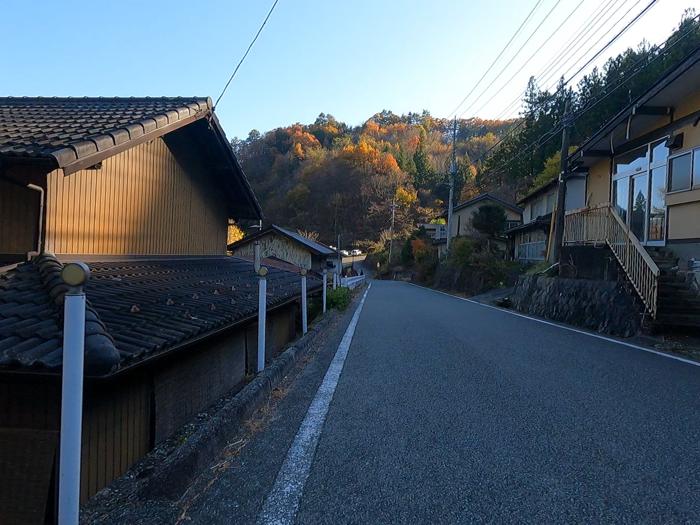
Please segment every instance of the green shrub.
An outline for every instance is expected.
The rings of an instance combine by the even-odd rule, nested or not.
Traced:
[[[349,306],[351,299],[350,288],[340,287],[334,290],[332,289],[327,291],[327,304],[329,308],[335,308],[340,310],[344,310]]]

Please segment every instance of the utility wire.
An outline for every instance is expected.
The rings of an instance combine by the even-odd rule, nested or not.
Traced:
[[[607,49],[621,36],[653,7],[659,0],[651,0],[643,10],[639,13],[624,27],[602,48],[573,74],[566,82],[567,84],[572,80],[584,69]],[[619,19],[621,20],[625,17],[638,2],[637,2]],[[608,33],[600,37],[598,41],[596,41],[593,47]]]
[[[214,108],[216,107],[223,96],[249,53],[262,31],[269,19],[277,4],[279,0],[274,0],[274,2],[254,37],[250,43],[244,54],[236,66],[233,72],[224,87],[221,93],[214,104]]]
[[[559,4],[561,0],[557,0],[537,26],[521,46],[516,53],[503,67],[499,73],[491,82],[477,97],[467,108],[463,110],[460,116],[462,116],[468,112],[476,103],[495,83],[520,53],[524,49],[540,28],[553,12]]]
[[[555,72],[553,70],[541,83],[547,86],[542,92],[547,92],[550,90],[555,88],[560,78],[563,82],[563,87],[567,85],[584,69],[620,36],[633,24],[638,20],[636,19],[627,24],[619,34],[608,42],[605,47],[600,50],[590,59],[584,65],[580,67],[578,71],[567,80],[563,81],[563,77],[577,65],[580,60],[584,59],[589,52],[607,35],[614,29],[641,0],[637,0],[633,6],[628,9],[622,17],[621,17],[611,26],[590,46],[579,56],[575,58],[572,64],[567,67],[561,75],[548,85],[547,84],[552,78]],[[527,92],[526,88],[519,97],[512,102],[509,107],[520,102]],[[542,104],[546,103],[554,97],[556,93],[553,93],[543,100]],[[602,15],[616,4],[611,4],[606,8],[598,13]],[[590,37],[593,38],[603,26],[600,26],[594,30]],[[581,45],[576,45],[571,53],[575,54],[580,50]],[[585,31],[580,37],[581,42],[585,42],[584,38],[590,31]],[[515,126],[515,130],[523,125],[522,120]],[[502,118],[503,111],[497,118],[498,119]],[[507,108],[506,114],[511,109]],[[566,49],[562,52],[566,53]]]
[[[642,72],[654,62],[664,56],[674,47],[696,29],[691,27],[674,42],[663,49],[659,54],[652,58],[638,69],[619,81],[614,87],[576,112],[573,116],[569,117],[574,120],[579,118],[609,97],[621,87],[625,85],[635,77]],[[506,162],[487,171],[502,170],[521,157],[532,149],[541,147],[562,130],[564,123],[560,121],[559,125],[555,126],[552,130],[543,134],[539,138],[523,148],[513,157]],[[633,68],[645,61],[644,57],[636,62]],[[691,20],[696,21],[700,16],[698,15]],[[696,50],[700,50],[700,46]]]
[[[572,76],[561,85],[564,87],[584,68],[601,53],[611,45],[625,32],[640,19],[642,15],[646,13],[652,5],[659,0],[652,0],[649,5],[629,22],[628,22],[624,28],[615,35],[612,39],[608,41],[602,49],[579,70],[576,74]],[[522,120],[510,130],[495,144],[479,157],[476,162],[483,160],[488,154],[502,144],[510,136],[523,126],[526,121]],[[541,103],[542,104],[548,102],[554,98],[557,93],[552,93],[545,98]],[[609,29],[606,34],[609,33],[611,29]],[[617,25],[617,21],[613,26]]]
[[[537,1],[526,17],[494,60],[489,66],[485,72],[468,93],[449,115],[450,118],[456,113],[481,83],[517,36],[531,17],[543,0],[537,0]]]
[[[619,0],[607,0],[607,2],[601,7],[599,11],[594,11],[590,17],[575,31],[572,37],[568,42],[550,62],[534,76],[539,85],[547,85],[556,67],[561,63],[562,59],[571,55],[570,49],[585,38],[590,31],[594,30],[593,34],[597,33],[599,29],[598,25],[600,17],[604,16]],[[504,118],[520,103],[527,92],[526,88],[522,93],[512,100],[496,118],[498,120]]]
[[[477,114],[490,102],[507,87],[512,80],[526,67],[535,56],[561,28],[575,13],[583,3],[584,0],[580,0],[579,2],[569,14],[559,25],[526,60],[497,91],[476,110],[475,109],[474,114]]]

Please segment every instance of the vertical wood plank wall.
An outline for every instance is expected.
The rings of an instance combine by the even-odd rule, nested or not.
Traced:
[[[39,197],[38,193],[25,187],[0,179],[0,254],[22,254],[34,250],[36,246],[36,235],[38,223],[39,205]]]
[[[81,502],[85,502],[99,490],[124,473],[137,461],[148,453],[152,446],[151,425],[151,388],[147,376],[142,376],[117,385],[86,388],[85,392],[81,458]]]
[[[223,199],[212,184],[207,183],[205,173],[187,173],[177,161],[163,140],[159,138],[130,149],[105,160],[100,169],[80,171],[65,177],[59,169],[48,174],[46,250],[59,254],[141,255],[224,255],[226,250],[227,214]]]

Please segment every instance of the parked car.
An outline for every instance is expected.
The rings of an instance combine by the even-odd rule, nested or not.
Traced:
[[[357,249],[352,249],[350,253],[351,256],[358,256],[362,255],[362,254],[361,250]]]
[[[351,254],[346,250],[340,250],[340,254],[343,256],[348,256]]]

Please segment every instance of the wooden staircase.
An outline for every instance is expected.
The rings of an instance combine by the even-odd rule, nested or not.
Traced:
[[[647,248],[648,252],[660,270],[658,285],[657,311],[656,324],[661,328],[690,328],[700,330],[700,295],[691,286],[692,274],[678,270],[678,257],[672,252],[666,248]]]

